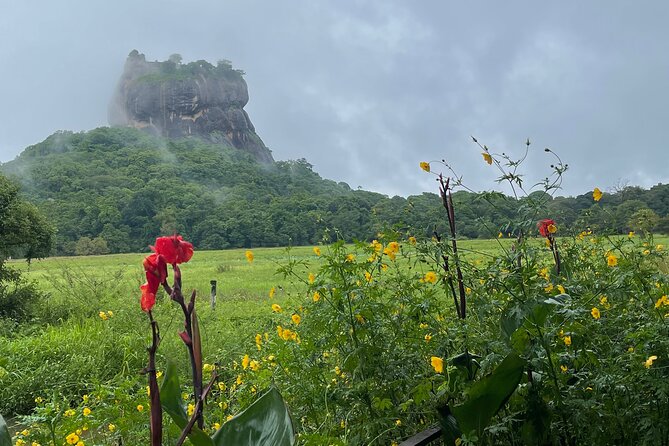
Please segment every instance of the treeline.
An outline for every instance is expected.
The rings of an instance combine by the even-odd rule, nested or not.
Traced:
[[[159,235],[178,232],[201,249],[313,244],[321,240],[325,233],[351,240],[369,240],[389,226],[395,225],[428,235],[445,231],[445,218],[439,197],[431,192],[405,198],[352,189],[346,184],[321,178],[306,160],[280,161],[272,165],[260,164],[241,151],[195,139],[167,140],[154,137],[134,129],[105,127],[82,133],[59,132],[28,148],[15,160],[0,166],[0,170],[22,184],[24,195],[38,206],[57,230],[54,253],[60,255],[78,255],[141,251]],[[517,231],[509,223],[525,200],[537,200],[545,203],[545,213],[537,218],[554,218],[562,230],[580,231],[588,227],[622,233],[632,230],[652,230],[669,233],[669,185],[658,185],[648,190],[629,186],[614,194],[605,194],[600,203],[594,203],[590,192],[576,197],[548,197],[539,192],[519,201],[499,194],[478,194],[460,191],[453,195],[460,236],[470,238],[488,238]]]

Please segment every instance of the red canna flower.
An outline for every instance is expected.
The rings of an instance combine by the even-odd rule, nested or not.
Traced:
[[[142,292],[140,303],[143,311],[148,312],[152,309],[155,304],[157,287],[154,289],[150,283],[145,283],[139,287]]]
[[[157,253],[153,253],[145,257],[143,264],[146,273],[147,281],[151,283],[150,275],[157,279],[159,284],[165,282],[167,275],[167,264],[164,257]]]
[[[175,234],[174,236],[159,237],[156,239],[155,246],[151,246],[151,249],[157,254],[163,257],[166,263],[173,264],[177,264],[187,262],[190,260],[193,254],[193,247],[191,243],[184,241],[181,236]]]
[[[537,225],[540,234],[544,237],[548,237],[556,231],[555,221],[551,219],[543,219],[538,222]]]

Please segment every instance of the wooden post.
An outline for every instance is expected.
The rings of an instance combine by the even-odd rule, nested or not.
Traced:
[[[213,310],[215,309],[216,299],[217,282],[216,280],[212,280],[210,281],[211,287],[211,309]]]

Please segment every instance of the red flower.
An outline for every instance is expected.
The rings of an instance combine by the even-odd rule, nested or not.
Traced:
[[[146,312],[149,312],[155,304],[157,287],[154,289],[150,283],[146,283],[142,285],[141,284],[140,289],[142,293],[140,302],[142,310]]]
[[[181,236],[173,235],[174,236],[158,237],[156,240],[155,246],[151,246],[151,249],[157,254],[161,255],[168,264],[177,264],[187,262],[190,260],[193,254],[193,247],[191,243],[184,241]]]
[[[554,220],[550,219],[543,219],[538,222],[537,225],[540,234],[544,237],[550,237],[548,236],[555,232],[555,224]],[[548,226],[552,226],[552,232],[550,227]]]
[[[143,265],[146,273],[147,281],[151,282],[152,278],[149,276],[153,276],[153,278],[157,279],[159,284],[165,282],[167,275],[167,264],[164,257],[157,253],[153,253],[152,255],[146,256],[143,262]]]

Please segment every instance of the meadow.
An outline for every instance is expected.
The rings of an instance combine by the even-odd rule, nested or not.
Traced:
[[[411,243],[394,235],[378,244],[335,244],[318,247],[254,248],[252,262],[247,259],[246,250],[198,251],[182,268],[184,291],[197,290],[204,362],[219,370],[227,389],[211,398],[213,430],[252,401],[258,390],[277,383],[292,408],[303,444],[384,444],[400,441],[437,420],[433,407],[447,393],[450,401],[464,400],[474,377],[491,375],[509,350],[524,355],[536,379],[552,379],[554,389],[543,383],[546,400],[564,398],[557,406],[543,407],[559,420],[550,433],[557,438],[589,438],[564,427],[564,413],[581,409],[608,420],[621,406],[607,409],[604,401],[583,399],[583,392],[606,393],[612,379],[624,376],[631,389],[657,356],[656,373],[669,366],[655,338],[664,330],[664,318],[646,320],[648,308],[663,311],[663,301],[657,300],[668,287],[662,247],[669,245],[669,237],[601,237],[577,235],[558,240],[567,272],[557,273],[550,267],[552,259],[541,237],[518,244],[513,238],[459,241],[460,261],[464,272],[469,315],[466,323],[453,312],[453,297],[429,275],[440,267],[449,245],[429,239]],[[122,435],[128,445],[142,437],[149,417],[136,408],[149,406],[142,369],[146,366],[146,349],[150,342],[149,322],[139,305],[139,286],[144,280],[142,260],[147,253],[81,257],[55,257],[27,262],[9,261],[44,293],[27,323],[4,327],[0,335],[0,413],[11,416],[24,415],[18,428],[28,427],[41,439],[50,429],[54,437],[78,431],[93,444],[110,444]],[[178,332],[183,324],[175,305],[162,292],[154,310],[163,339],[156,360],[162,370],[169,359],[176,364],[185,383],[189,366]],[[506,442],[525,411],[522,400],[532,397],[523,381],[511,402],[517,407],[486,431],[491,445]],[[628,363],[611,366],[622,350],[634,355],[639,354],[633,374]],[[465,358],[471,363],[462,371],[454,359],[462,349],[482,354]],[[323,399],[311,399],[325,384],[341,387]],[[217,307],[210,308],[210,280],[217,280]],[[476,433],[461,432],[458,444],[477,443]],[[647,396],[633,395],[620,404],[637,405]],[[258,373],[246,369],[250,358],[263,366]],[[664,413],[667,402],[660,398],[654,418]],[[528,300],[514,296],[522,290],[535,289]],[[649,305],[633,298],[642,291],[648,294]],[[610,331],[624,326],[625,345],[619,345],[622,335]],[[545,297],[556,296],[549,311],[542,302]],[[513,274],[519,258],[528,263]],[[667,435],[661,428],[649,438]],[[81,415],[90,406],[95,415]],[[533,320],[540,307],[541,321]],[[504,317],[516,313],[516,322]],[[597,346],[588,345],[586,333]],[[572,338],[579,349],[571,351]],[[364,421],[375,413],[374,422]],[[367,399],[369,408],[359,407]]]

